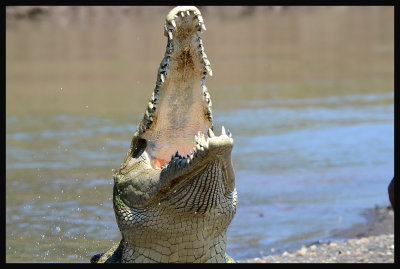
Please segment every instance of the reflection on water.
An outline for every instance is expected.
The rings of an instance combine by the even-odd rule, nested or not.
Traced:
[[[209,6],[209,13],[203,13],[208,30],[203,34],[206,53],[211,61],[214,76],[205,81],[213,98],[215,126],[218,131],[222,124],[232,131],[235,141],[233,156],[239,199],[238,211],[228,231],[228,251],[236,260],[296,247],[330,236],[333,231],[363,220],[360,214],[364,208],[388,204],[387,185],[393,176],[394,115],[393,7],[341,7],[287,8],[279,12],[259,13],[234,19],[217,16]],[[87,262],[92,254],[104,251],[120,238],[112,207],[112,169],[119,166],[125,155],[138,122],[154,87],[157,69],[167,43],[162,31],[165,13],[148,16],[108,16],[97,19],[63,17],[58,20],[48,16],[36,21],[24,20],[7,23],[6,54],[6,235],[6,258],[8,262],[25,261],[50,261]]]

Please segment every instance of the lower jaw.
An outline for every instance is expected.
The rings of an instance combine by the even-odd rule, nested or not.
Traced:
[[[226,156],[226,152],[230,151],[234,145],[229,130],[226,132],[224,127],[222,127],[221,136],[216,136],[210,128],[207,128],[206,134],[200,131],[187,143],[182,143],[180,139],[173,141],[169,148],[159,149],[159,153],[163,150],[164,155],[155,155],[156,152],[150,150],[148,145],[145,151],[146,158],[149,162],[150,166],[155,169],[162,169],[167,167],[171,164],[177,165],[179,162],[179,166],[186,167],[188,166],[185,164],[191,164],[190,166],[200,160],[204,159],[206,156],[214,158],[214,159],[218,157],[217,155]]]

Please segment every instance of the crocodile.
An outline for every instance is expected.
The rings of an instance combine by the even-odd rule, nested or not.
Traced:
[[[121,242],[106,252],[93,256],[91,262],[112,262],[129,263],[152,262],[235,262],[226,254],[227,230],[235,214],[237,205],[237,194],[235,186],[235,177],[231,157],[233,142],[232,134],[222,126],[220,136],[214,134],[211,96],[205,84],[206,75],[212,76],[212,69],[204,49],[200,35],[206,28],[200,11],[194,6],[177,6],[168,13],[164,26],[164,34],[168,39],[165,55],[160,64],[157,75],[156,85],[141,121],[138,125],[123,163],[114,173],[113,206],[118,226],[122,236]]]

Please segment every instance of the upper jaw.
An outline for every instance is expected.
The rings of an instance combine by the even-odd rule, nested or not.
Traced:
[[[147,153],[153,168],[160,168],[170,161],[170,156],[178,151],[181,155],[187,156],[195,143],[194,136],[199,132],[206,133],[209,128],[213,129],[212,120],[211,97],[205,84],[206,74],[212,74],[210,63],[205,53],[201,38],[197,32],[205,29],[202,16],[196,7],[175,7],[168,15],[164,27],[165,32],[168,39],[165,55],[160,64],[157,75],[156,86],[148,104],[143,120],[139,125],[136,135],[141,137],[147,141]]]
[[[166,88],[173,86],[171,82],[182,81],[189,82],[193,81],[200,89],[199,90],[202,94],[205,116],[209,122],[209,127],[212,128],[212,104],[210,95],[204,81],[208,75],[212,76],[211,64],[205,52],[202,40],[198,32],[201,32],[206,29],[203,19],[199,10],[193,6],[178,6],[171,10],[167,16],[164,27],[164,33],[168,38],[165,54],[159,66],[157,74],[156,85],[145,112],[144,116],[137,129],[136,136],[144,134],[152,125],[155,121],[157,112],[161,104],[161,100]],[[182,52],[188,49],[194,61],[194,66],[189,66],[188,64],[182,65],[180,60]]]

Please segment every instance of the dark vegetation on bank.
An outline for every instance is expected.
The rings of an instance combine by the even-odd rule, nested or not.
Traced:
[[[7,19],[38,19],[44,16],[50,16],[56,19],[62,17],[89,16],[140,16],[147,16],[157,14],[166,14],[174,6],[153,6],[149,7],[145,6],[6,6],[6,13]],[[243,17],[271,12],[280,12],[292,7],[280,6],[197,6],[203,15],[210,16],[215,16],[224,19]],[[317,7],[301,7],[305,9],[315,8]]]

